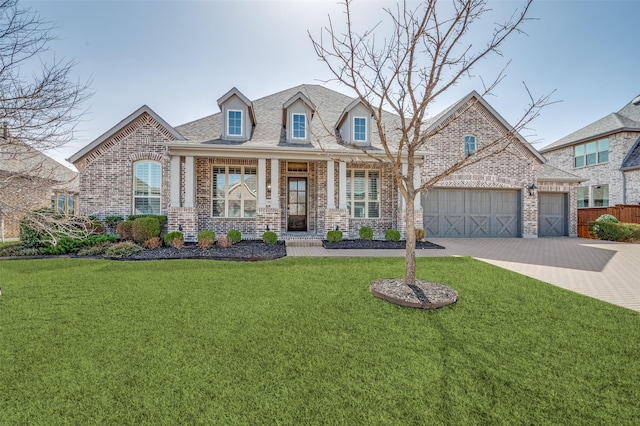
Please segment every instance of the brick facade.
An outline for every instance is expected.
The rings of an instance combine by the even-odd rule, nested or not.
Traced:
[[[34,180],[17,177],[11,177],[7,184],[0,185],[0,237],[5,238],[17,238],[19,235],[19,223],[26,213],[34,209],[51,206],[51,198],[52,186],[50,182],[40,179]],[[0,175],[0,181],[4,177]]]

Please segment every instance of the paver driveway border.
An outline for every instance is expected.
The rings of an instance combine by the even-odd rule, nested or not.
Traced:
[[[417,257],[469,256],[552,284],[578,293],[640,312],[640,244],[631,244],[576,238],[535,238],[531,239],[428,239],[446,248],[442,250],[434,249],[416,250]],[[287,247],[287,255],[293,257],[404,257],[404,250],[327,250],[321,247]]]

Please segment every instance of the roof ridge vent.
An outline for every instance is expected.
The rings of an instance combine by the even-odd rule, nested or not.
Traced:
[[[637,96],[632,100],[632,104],[636,106],[640,106],[640,95]]]

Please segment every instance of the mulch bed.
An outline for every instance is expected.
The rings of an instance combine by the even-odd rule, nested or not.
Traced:
[[[201,249],[195,244],[186,244],[183,248],[179,249],[165,247],[154,249],[146,249],[130,256],[119,258],[122,260],[154,260],[177,259],[198,259],[221,260],[254,261],[271,260],[287,256],[284,242],[279,242],[276,244],[267,244],[261,241],[255,240],[243,240],[227,248],[221,248],[215,245],[207,249]]]
[[[323,247],[326,249],[405,249],[406,245],[406,240],[396,242],[377,240],[368,240],[356,239],[354,240],[345,240],[338,242],[333,242],[323,241]],[[445,247],[439,245],[428,241],[418,241],[416,244],[416,249],[444,249]]]
[[[401,306],[422,309],[436,309],[458,302],[458,293],[453,289],[447,286],[437,283],[420,280],[416,280],[414,285],[410,286],[406,285],[403,278],[395,279],[380,279],[372,282],[370,286],[370,291],[375,297]]]

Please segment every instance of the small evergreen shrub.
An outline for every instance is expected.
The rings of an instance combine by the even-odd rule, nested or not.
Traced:
[[[338,230],[332,230],[327,232],[327,241],[332,242],[338,242],[342,241],[343,237],[343,235],[342,231]]]
[[[172,231],[174,232],[167,233],[164,238],[164,241],[165,245],[169,247],[180,248],[184,245],[184,237],[182,232],[178,231]],[[180,243],[175,243],[174,240],[179,240],[183,243],[182,244],[181,246]],[[176,245],[180,245],[180,247],[176,247]]]
[[[97,256],[105,254],[106,250],[113,244],[105,241],[104,243],[100,243],[95,245],[84,247],[79,250],[77,254],[81,256]]]
[[[96,219],[92,219],[87,225],[87,230],[92,234],[103,234],[107,231],[106,230],[103,223],[100,220]]]
[[[198,244],[200,248],[206,249],[210,248],[213,244],[215,240],[216,235],[214,231],[212,230],[204,230],[199,232],[197,236],[198,240]]]
[[[32,248],[25,248],[21,243],[17,242],[13,244],[8,244],[0,247],[0,257],[12,257],[32,255],[38,255],[39,253],[38,249]]]
[[[116,228],[119,223],[123,221],[123,220],[122,216],[116,216],[106,216],[104,220],[104,222],[109,228],[114,229]]]
[[[385,240],[387,241],[396,242],[400,241],[401,236],[399,231],[398,231],[394,229],[387,229],[385,232]]]
[[[125,220],[117,224],[116,231],[120,238],[120,239],[125,240],[133,240],[133,221],[129,220]]]
[[[588,222],[589,231],[592,235],[602,240],[625,242],[632,242],[640,239],[640,224],[613,222],[600,222],[596,221]]]
[[[226,248],[230,247],[233,243],[228,237],[221,235],[222,236],[218,236],[216,243],[218,247],[222,248]]]
[[[106,243],[108,244],[113,243],[118,241],[118,237],[114,235],[108,234],[101,234],[97,235],[92,235],[81,241],[83,246],[90,246],[101,245]]]
[[[277,235],[275,232],[271,231],[267,231],[263,233],[262,238],[263,242],[267,243],[268,244],[276,244],[277,242]]]
[[[46,242],[44,246],[39,249],[41,254],[49,255],[53,255],[72,254],[77,253],[83,245],[83,240],[67,237],[63,237],[58,239],[56,245],[51,244],[50,242]]]
[[[142,248],[131,241],[124,241],[112,245],[105,250],[104,256],[110,257],[114,257],[118,258],[128,256],[133,254],[142,250]]]
[[[415,237],[416,241],[420,241],[426,238],[426,232],[424,229],[418,228],[416,229],[415,230]]]
[[[364,226],[359,229],[359,235],[361,239],[366,240],[372,240],[374,235],[373,229],[372,228],[367,226]]]
[[[241,233],[239,230],[233,229],[229,231],[226,236],[232,243],[236,243],[241,241]]]
[[[162,240],[158,237],[154,237],[152,238],[147,240],[143,242],[142,246],[145,248],[150,249],[156,249],[161,247],[162,245]]]
[[[157,219],[159,223],[160,229],[162,229],[166,226],[167,222],[167,216],[163,215],[129,215],[126,220],[134,220],[139,218],[150,217]]]
[[[596,222],[618,223],[620,223],[620,222],[615,216],[608,214],[603,214],[596,219]]]
[[[156,217],[148,216],[135,219],[133,222],[132,228],[133,240],[139,244],[152,238],[160,236],[160,225],[158,220]]]

